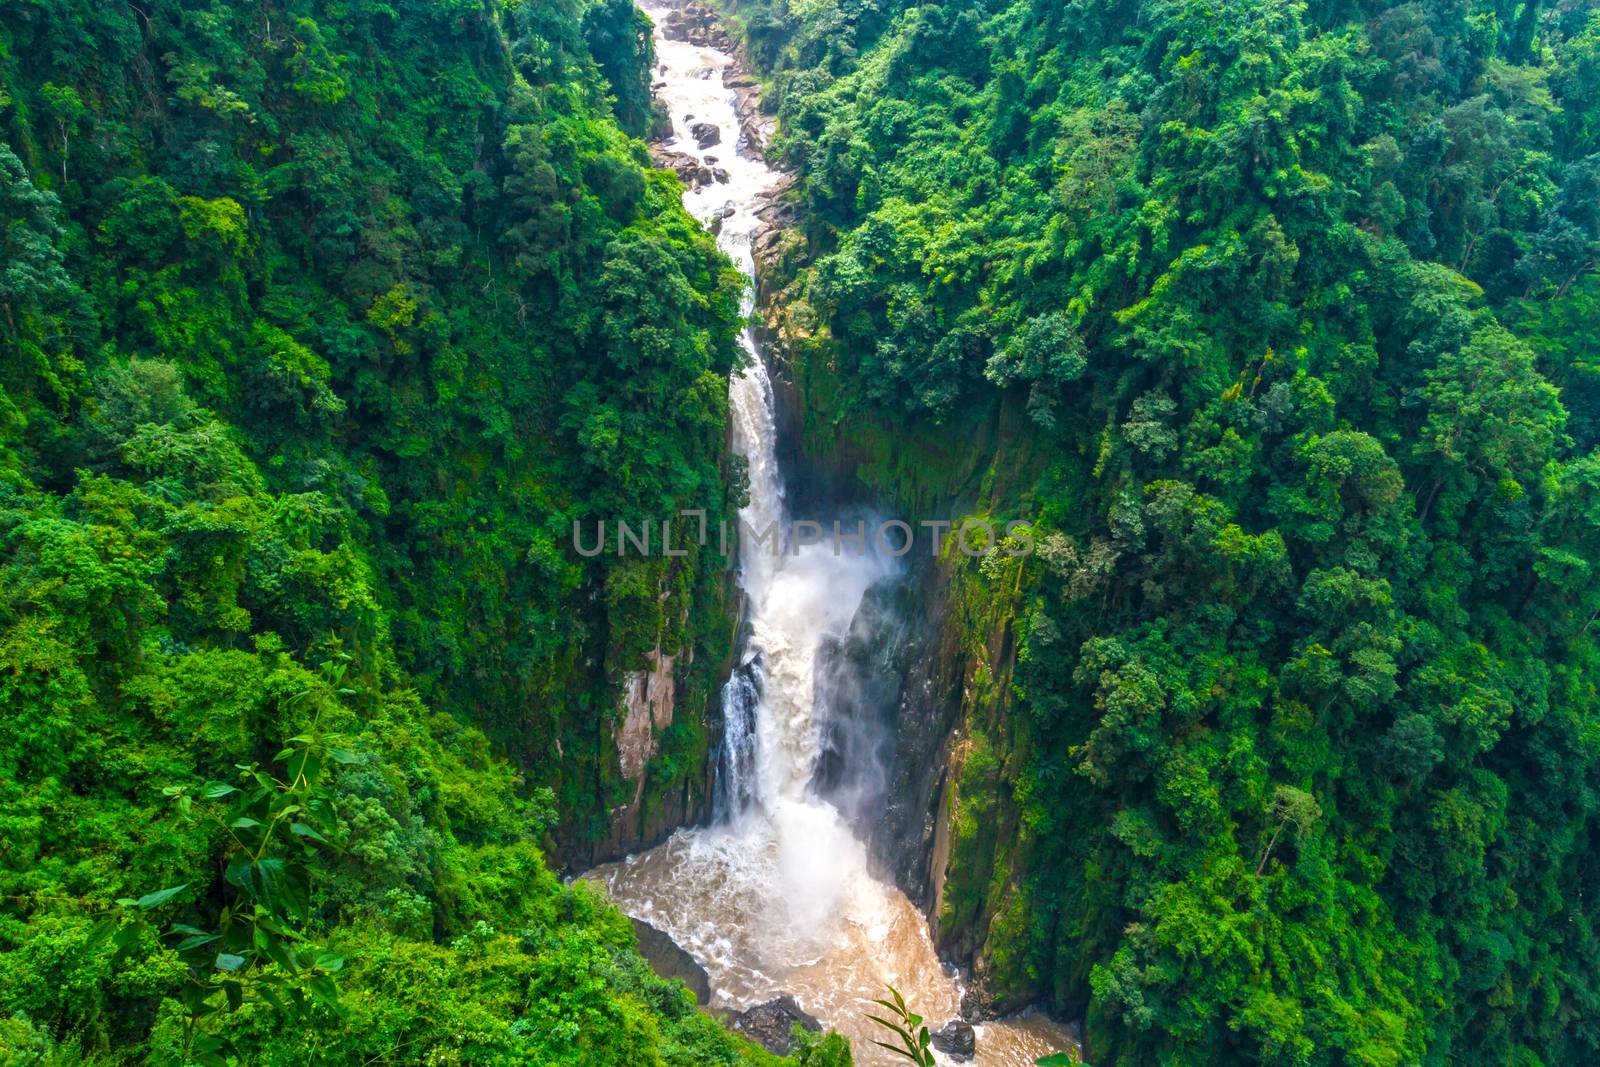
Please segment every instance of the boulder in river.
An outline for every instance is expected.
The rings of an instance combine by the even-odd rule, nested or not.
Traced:
[[[792,1049],[794,1042],[792,1028],[795,1023],[812,1032],[820,1032],[822,1028],[818,1021],[800,1008],[792,996],[784,994],[765,1003],[751,1008],[732,1017],[730,1024],[732,1030],[778,1055],[787,1055]]]
[[[934,1048],[958,1061],[970,1060],[975,1055],[976,1035],[973,1027],[970,1023],[960,1020],[955,1020],[945,1024],[931,1034],[931,1043]]]
[[[698,1004],[704,1005],[710,1002],[711,990],[708,973],[693,957],[664,932],[643,920],[634,917],[631,921],[634,928],[640,954],[657,974],[664,978],[682,980],[694,995]]]
[[[696,122],[690,128],[690,133],[699,147],[703,150],[721,142],[721,132],[717,126],[708,122]]]

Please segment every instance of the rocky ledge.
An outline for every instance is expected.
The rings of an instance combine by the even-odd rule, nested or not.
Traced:
[[[689,154],[677,151],[659,143],[650,145],[651,156],[657,166],[674,171],[685,185],[694,190],[716,183],[725,185],[729,180],[729,174],[724,168],[712,165],[713,157],[707,157],[704,162]]]
[[[681,980],[691,991],[700,1005],[709,1004],[711,994],[709,975],[699,963],[667,934],[644,920],[631,918],[640,954],[657,974],[664,978]]]

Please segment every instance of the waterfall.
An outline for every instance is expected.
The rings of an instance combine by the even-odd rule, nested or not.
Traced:
[[[869,589],[896,573],[898,563],[852,545],[794,543],[777,454],[774,391],[753,332],[742,334],[747,364],[730,379],[731,443],[747,463],[750,497],[740,513],[739,576],[749,621],[738,662],[722,692],[724,735],[716,766],[713,826],[679,832],[656,849],[588,872],[623,910],[662,929],[708,970],[716,1006],[740,1010],[788,992],[821,1021],[853,1037],[857,1064],[893,1063],[870,1042],[879,1036],[864,1016],[886,983],[894,983],[933,1025],[958,1016],[961,985],[939,961],[922,915],[898,889],[874,872],[865,846],[838,809],[813,788],[828,738],[830,688],[818,686],[819,666],[845,642]],[[663,38],[658,31],[666,12],[647,6],[657,23],[657,95],[669,108],[675,137],[669,149],[690,155],[722,180],[700,181],[684,195],[685,206],[703,222],[719,221],[719,246],[753,279],[752,239],[760,226],[756,213],[778,178],[757,155],[727,143],[740,131],[733,92],[721,84],[732,57],[711,48]],[[980,1028],[979,1065],[1031,1064],[1034,1057],[1064,1046],[1042,1019],[987,1024]],[[707,123],[718,128],[723,142],[701,149],[690,128]],[[775,533],[764,542],[749,534]]]
[[[755,767],[756,718],[762,685],[758,659],[750,659],[734,670],[722,690],[721,699],[724,722],[724,734],[715,773],[713,812],[718,822],[725,823],[743,814],[755,798],[753,779]]]
[[[770,819],[781,802],[805,802],[821,750],[825,709],[817,707],[815,680],[818,654],[825,642],[843,638],[866,589],[892,571],[889,564],[871,553],[826,543],[793,550],[779,460],[774,388],[752,329],[740,334],[746,363],[730,379],[729,408],[733,449],[747,462],[749,499],[740,512],[739,578],[750,616],[748,640],[722,695],[725,724],[723,748],[717,765],[716,812],[722,820],[739,820],[753,803]],[[696,159],[702,175],[717,176],[686,193],[685,206],[705,223],[718,222],[718,244],[754,283],[753,239],[760,226],[757,213],[778,176],[745,146],[727,143],[741,134],[731,94],[720,82],[729,57],[708,49],[658,39],[660,98],[668,103],[676,137],[670,149]],[[701,148],[691,131],[707,122],[722,135],[717,143]],[[745,292],[744,311],[753,311],[753,287]]]

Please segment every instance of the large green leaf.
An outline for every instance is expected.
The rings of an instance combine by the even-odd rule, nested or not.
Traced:
[[[147,910],[160,906],[176,896],[188,887],[191,883],[185,883],[147,894],[136,901],[136,907]]]
[[[280,858],[269,857],[258,860],[231,864],[226,871],[226,880],[240,889],[245,895],[271,912],[285,915],[304,916],[308,906],[308,887],[303,873]]]

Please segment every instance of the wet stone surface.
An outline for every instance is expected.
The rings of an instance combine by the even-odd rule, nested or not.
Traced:
[[[775,998],[735,1015],[730,1023],[731,1029],[755,1042],[771,1052],[782,1055],[789,1053],[794,1045],[793,1026],[797,1023],[806,1030],[819,1033],[822,1028],[820,1022],[800,1008],[792,996],[783,994]]]
[[[976,1036],[973,1026],[965,1021],[957,1020],[947,1023],[932,1033],[932,1047],[960,1061],[970,1060],[974,1056],[976,1049]]]

